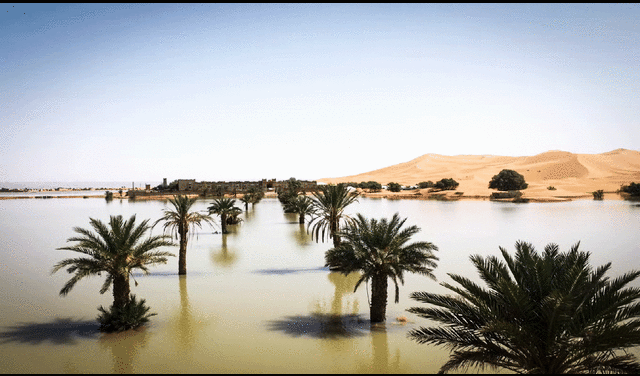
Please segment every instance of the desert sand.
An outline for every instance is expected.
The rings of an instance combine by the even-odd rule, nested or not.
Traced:
[[[523,190],[524,198],[539,202],[552,201],[563,201],[584,198],[593,199],[591,192],[604,189],[606,199],[621,199],[620,195],[615,192],[622,186],[633,182],[640,183],[640,152],[635,150],[617,149],[610,152],[598,154],[575,154],[564,151],[549,151],[537,155],[516,157],[487,155],[467,155],[447,156],[435,154],[426,154],[407,162],[352,176],[317,179],[322,183],[330,183],[376,181],[384,185],[390,182],[395,182],[405,186],[412,186],[424,181],[436,182],[444,178],[452,178],[460,184],[456,191],[438,192],[450,198],[475,199],[488,199],[494,190],[488,188],[489,180],[503,169],[510,169],[522,174],[529,185],[527,189]],[[366,196],[396,198],[428,198],[434,194],[427,189],[413,191],[365,193]],[[548,190],[551,185],[557,190]]]

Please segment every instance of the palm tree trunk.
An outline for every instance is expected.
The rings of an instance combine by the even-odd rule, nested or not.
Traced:
[[[384,322],[386,318],[387,293],[388,281],[387,276],[383,275],[374,275],[372,279],[372,291],[370,311],[370,316],[371,322]]]
[[[129,300],[130,293],[129,276],[128,274],[117,274],[113,276],[113,295],[114,299],[113,306],[119,309],[124,307]]]
[[[305,220],[305,214],[304,212],[300,212],[299,217],[299,224],[304,224]]]
[[[179,270],[178,275],[187,275],[186,262],[186,255],[188,238],[187,235],[187,224],[181,224],[179,231],[180,243],[178,265]]]
[[[226,214],[221,214],[221,228],[222,234],[226,234],[227,232],[227,218]]]
[[[330,230],[331,236],[333,240],[334,248],[338,248],[341,242],[341,241],[340,237],[335,233],[337,233],[339,224],[337,219],[332,219],[330,225]]]

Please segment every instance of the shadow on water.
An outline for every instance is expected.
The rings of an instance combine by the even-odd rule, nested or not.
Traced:
[[[133,366],[140,349],[146,346],[148,339],[146,328],[143,326],[142,328],[129,330],[122,332],[105,334],[98,340],[101,349],[109,349],[113,362],[113,373],[136,373]]]
[[[295,337],[306,336],[313,338],[346,338],[367,335],[370,331],[370,322],[361,315],[352,314],[346,315],[320,314],[315,313],[310,315],[288,316],[281,320],[273,320],[268,323],[268,329],[272,331],[279,331]]]
[[[319,267],[315,268],[294,268],[272,269],[262,269],[253,271],[253,273],[264,274],[273,274],[278,275],[298,273],[315,272],[325,272],[329,271],[329,267]]]
[[[71,345],[76,344],[78,338],[82,338],[86,339],[97,338],[100,334],[99,330],[99,325],[97,321],[75,320],[68,318],[56,318],[53,322],[45,323],[21,323],[0,333],[0,344],[15,342],[36,345],[46,342],[50,342],[57,345]]]

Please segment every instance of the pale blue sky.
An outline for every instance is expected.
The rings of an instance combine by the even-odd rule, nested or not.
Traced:
[[[115,181],[158,182],[162,179],[193,178],[197,180],[314,179],[352,175],[411,160],[426,153],[458,154],[533,155],[552,149],[580,153],[600,153],[619,148],[640,150],[640,5],[486,4],[186,4],[0,4],[0,181]]]

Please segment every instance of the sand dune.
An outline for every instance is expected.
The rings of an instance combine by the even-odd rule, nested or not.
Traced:
[[[460,183],[457,191],[464,192],[464,196],[474,196],[487,197],[494,191],[487,188],[491,178],[503,169],[512,169],[522,174],[530,187],[523,191],[524,197],[546,199],[591,197],[591,192],[601,189],[607,192],[615,192],[621,185],[640,181],[640,152],[634,150],[618,149],[613,151],[599,154],[575,154],[564,151],[550,151],[532,156],[515,157],[486,155],[469,155],[447,156],[435,154],[426,154],[407,162],[356,175],[337,178],[318,178],[318,182],[329,183],[375,181],[384,184],[395,182],[405,185],[415,185],[420,182],[430,180],[434,182],[444,178],[452,178]],[[551,185],[557,190],[547,190]]]

